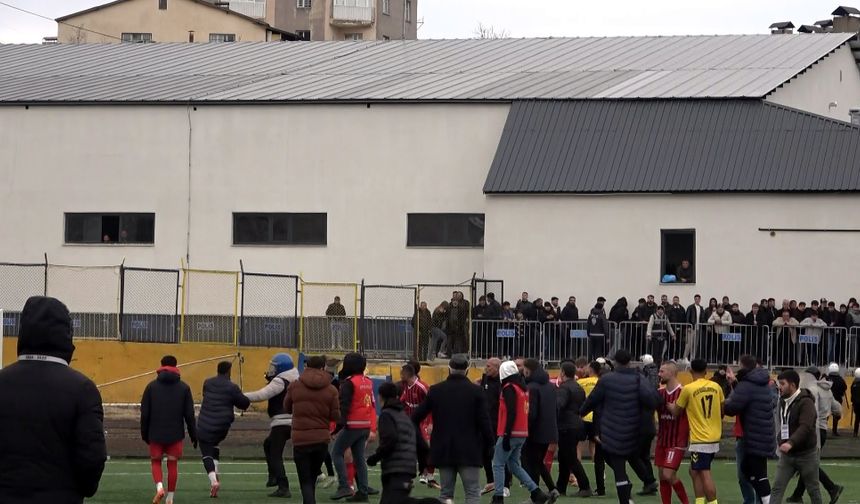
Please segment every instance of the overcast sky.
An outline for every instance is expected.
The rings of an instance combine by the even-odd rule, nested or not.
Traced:
[[[506,31],[511,37],[661,35],[766,33],[771,22],[789,20],[797,26],[828,18],[837,4],[819,0],[601,0],[414,0],[418,2],[419,18],[424,21],[419,30],[419,38],[471,38],[479,23]],[[44,36],[56,36],[56,23],[16,11],[0,3],[0,43],[39,43]],[[0,0],[45,16],[51,19],[109,1],[105,0]]]

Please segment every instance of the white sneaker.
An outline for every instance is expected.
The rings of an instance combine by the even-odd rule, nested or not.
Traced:
[[[503,491],[503,496],[506,498],[510,497],[510,489],[507,487],[505,487]]]
[[[337,478],[334,476],[326,476],[325,475],[323,483],[322,481],[322,487],[326,489],[332,488],[337,482]]]
[[[423,474],[419,477],[419,482],[420,484],[427,485],[428,483],[428,479],[427,475]]]

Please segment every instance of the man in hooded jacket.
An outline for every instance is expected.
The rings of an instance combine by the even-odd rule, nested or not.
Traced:
[[[56,298],[33,297],[28,299],[21,313],[17,362],[0,371],[0,403],[6,406],[0,410],[0,502],[8,504],[49,504],[60,503],[79,504],[96,493],[106,459],[102,402],[95,384],[83,375],[69,367],[75,347],[72,342],[72,326],[68,308]],[[50,400],[46,400],[45,391],[50,392]]]
[[[524,364],[524,373],[529,393],[529,405],[528,416],[529,434],[523,450],[524,456],[525,468],[531,478],[537,483],[539,478],[543,480],[549,491],[551,496],[557,499],[560,494],[550,473],[543,462],[550,445],[558,444],[558,439],[556,387],[549,382],[549,376],[536,359],[525,359]]]

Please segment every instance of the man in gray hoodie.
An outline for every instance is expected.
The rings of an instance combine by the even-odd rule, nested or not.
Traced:
[[[831,389],[832,383],[822,378],[820,372],[817,367],[811,366],[800,373],[800,388],[809,391],[815,399],[817,414],[817,427],[819,431],[819,449],[823,449],[827,439],[828,419],[831,414],[841,414],[841,405],[834,398]],[[819,465],[819,480],[822,486],[830,496],[830,503],[835,504],[844,490],[844,487],[833,482]],[[790,503],[802,503],[802,496],[806,489],[802,478],[792,494],[785,502]]]
[[[284,408],[284,400],[289,384],[299,379],[299,373],[294,367],[292,357],[285,353],[278,353],[273,356],[266,374],[268,384],[260,390],[244,394],[252,402],[268,401],[267,412],[271,419],[269,435],[264,442],[264,451],[267,463],[269,476],[267,486],[278,488],[269,496],[274,497],[287,498],[291,497],[288,478],[286,474],[283,462],[283,454],[286,443],[291,437],[292,425],[292,417]]]

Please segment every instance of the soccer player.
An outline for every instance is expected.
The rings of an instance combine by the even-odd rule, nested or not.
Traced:
[[[420,364],[414,361],[410,361],[401,368],[401,392],[399,398],[404,407],[404,413],[410,418],[420,404],[426,400],[429,387],[419,378]],[[435,481],[435,470],[429,462],[429,453],[418,453],[418,462],[420,475],[419,482],[433,489],[441,489],[440,485]],[[428,415],[421,423],[419,433],[428,445],[432,431],[432,415]]]
[[[186,427],[193,447],[197,449],[197,441],[193,397],[189,386],[181,381],[176,358],[170,354],[161,359],[161,366],[157,371],[157,378],[148,384],[143,394],[141,402],[141,432],[143,440],[149,447],[152,475],[157,488],[152,503],[158,504],[166,497],[163,485],[162,459],[166,456],[168,477],[166,504],[173,504],[178,478],[178,460],[182,457],[183,443]]]
[[[217,376],[207,379],[203,386],[203,399],[197,423],[198,438],[203,464],[210,481],[210,497],[217,497],[220,487],[220,480],[218,474],[218,469],[220,454],[219,443],[225,439],[234,420],[234,407],[245,411],[250,405],[250,400],[243,394],[238,386],[230,380],[232,362],[224,361],[217,365]]]
[[[667,406],[674,416],[679,417],[686,411],[690,429],[691,475],[696,499],[694,504],[717,504],[717,494],[711,471],[711,464],[715,455],[719,449],[719,442],[722,435],[722,410],[724,399],[722,388],[714,382],[706,378],[707,364],[704,359],[694,359],[691,363],[691,373],[694,381],[683,388],[675,404]]]
[[[655,463],[659,470],[661,504],[671,504],[673,488],[682,504],[689,504],[688,496],[682,481],[677,477],[677,472],[683,459],[689,437],[689,425],[686,415],[682,414],[676,419],[669,410],[668,405],[675,404],[680,395],[683,388],[677,378],[678,369],[675,363],[670,362],[662,364],[658,373],[660,382],[664,386],[659,389],[661,404],[658,408],[658,435],[655,450]]]

